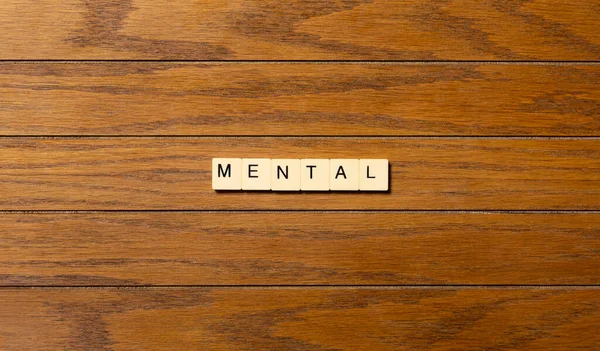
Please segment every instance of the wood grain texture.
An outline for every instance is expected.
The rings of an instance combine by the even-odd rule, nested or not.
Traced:
[[[402,209],[487,209],[506,210],[535,209],[592,210],[600,208],[600,141],[596,139],[521,139],[326,138],[214,138],[2,138],[0,145],[0,210],[54,210],[227,209]],[[211,161],[213,157],[332,158],[386,158],[390,160],[390,193],[340,193],[214,192],[211,186]]]
[[[4,350],[88,350],[92,349],[115,350],[381,350],[597,350],[600,346],[600,337],[596,329],[600,321],[600,292],[596,289],[360,289],[205,289],[172,289],[32,289],[0,290],[0,347]]]
[[[600,61],[600,2],[593,0],[449,0],[233,1],[71,0],[1,0],[0,5],[0,217],[0,350],[600,350]],[[213,192],[210,166],[212,157],[349,158],[389,158],[391,165],[391,191],[385,193]]]
[[[577,284],[600,284],[600,214],[562,214],[434,213],[295,212],[185,212],[181,213],[141,212],[134,213],[104,212],[100,213],[5,213],[0,216],[0,285],[130,286],[135,285],[344,285],[365,284],[420,285]]]
[[[515,135],[600,136],[600,65],[548,64],[351,64],[213,63],[104,63],[0,63],[0,135],[347,135],[459,135]]]
[[[600,33],[597,26],[600,21],[600,6],[596,0],[465,1],[411,0],[355,0],[333,1],[302,0],[280,1],[276,0],[260,1],[237,0],[231,1],[206,0],[201,2],[189,0],[161,3],[152,0],[98,1],[69,0],[3,0],[0,4],[0,59],[96,59],[285,60],[598,60],[600,56]]]

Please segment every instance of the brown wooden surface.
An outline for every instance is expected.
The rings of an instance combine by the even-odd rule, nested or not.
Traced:
[[[600,56],[600,6],[596,0],[466,1],[411,0],[283,1],[226,1],[208,0],[200,2],[188,0],[162,3],[151,0],[97,1],[68,0],[3,0],[0,4],[0,59],[164,59],[217,60],[228,59],[259,60],[512,60],[598,60]]]
[[[343,289],[210,289],[178,288],[174,289],[67,289],[0,290],[0,347],[4,350],[42,349],[47,350],[85,350],[96,349],[121,350],[415,350],[597,350],[600,346],[600,334],[596,331],[600,320],[600,291],[596,289],[541,288],[537,289]]]
[[[577,135],[600,136],[600,65],[547,64],[324,64],[246,63],[137,63],[0,63],[0,92],[3,101],[0,110],[0,135],[343,135]]]
[[[598,139],[481,139],[347,138],[250,138],[5,138],[0,141],[0,208],[7,210],[120,210],[161,209],[399,209],[486,209],[503,210],[536,209],[591,210],[600,208],[600,143]],[[361,192],[319,193],[243,192],[215,192],[211,186],[211,161],[213,157],[336,158],[386,158],[390,160],[391,191],[383,193]]]
[[[1,0],[0,9],[0,350],[600,350],[600,29],[600,4],[597,0],[457,1],[419,0],[267,1],[39,0]],[[328,158],[389,158],[392,191],[385,193],[216,192],[211,189],[211,159],[215,157]]]
[[[79,285],[221,285],[391,284],[395,285],[418,284],[437,285],[460,284],[600,284],[600,214],[563,213],[559,214],[538,213],[518,214],[483,213],[271,212],[185,212],[181,213],[141,212],[134,213],[105,212],[101,213],[5,213],[0,216],[0,285]]]

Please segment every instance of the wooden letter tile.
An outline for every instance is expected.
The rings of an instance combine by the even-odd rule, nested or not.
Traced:
[[[301,179],[300,166],[301,164],[300,159],[271,159],[271,190],[278,191],[300,191]]]
[[[242,161],[242,190],[270,190],[271,185],[270,180],[271,173],[270,166],[271,160],[266,158],[248,159],[244,158]]]
[[[329,159],[301,159],[301,190],[306,191],[330,191],[329,184],[330,181],[329,176]]]
[[[359,176],[359,189],[362,191],[387,191],[389,183],[389,174],[388,159],[360,159],[359,163],[360,167]]]
[[[212,188],[215,190],[241,190],[242,186],[242,162],[241,158],[213,158],[212,163]]]
[[[359,190],[359,177],[358,173],[359,169],[359,159],[330,159],[330,190],[355,191]]]

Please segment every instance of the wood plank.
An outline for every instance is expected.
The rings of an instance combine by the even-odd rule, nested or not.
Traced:
[[[4,350],[40,349],[49,350],[79,349],[140,350],[369,350],[592,350],[600,348],[600,338],[597,327],[600,322],[600,291],[596,289],[535,288],[527,289],[350,289],[342,288],[320,289],[208,289],[178,288],[174,289],[30,289],[0,290],[0,347]]]
[[[600,65],[548,64],[386,64],[178,63],[104,63],[0,63],[0,135],[323,135],[459,135],[513,135],[600,136]]]
[[[201,60],[239,59],[248,60],[597,60],[600,56],[600,32],[596,29],[600,19],[600,5],[594,0],[469,1],[406,0],[318,1],[249,1],[237,0],[228,1],[206,0],[201,2],[186,0],[162,4],[152,0],[98,1],[60,0],[3,0],[0,4],[0,59],[178,59]]]
[[[508,210],[531,209],[600,210],[600,140],[596,139],[569,139],[357,138],[214,138],[1,138],[0,147],[0,210],[77,210],[202,209],[206,210],[243,209],[402,209],[476,209]],[[382,193],[338,193],[214,192],[211,187],[211,161],[213,157],[336,158],[388,158],[391,166],[391,191]]]
[[[349,285],[362,284],[423,285],[576,284],[600,284],[600,214],[556,213],[513,214],[481,213],[250,212],[137,212],[131,213],[106,212],[102,213],[5,213],[0,216],[0,285],[68,285],[72,286],[107,285],[119,286],[132,285]]]

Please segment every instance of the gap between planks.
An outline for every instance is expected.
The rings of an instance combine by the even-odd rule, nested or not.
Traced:
[[[21,64],[34,64],[45,63],[68,64],[93,64],[116,63],[149,63],[154,64],[158,63],[171,64],[175,63],[186,64],[249,64],[304,64],[308,65],[317,64],[375,65],[445,65],[449,64],[464,65],[480,64],[497,65],[600,65],[600,61],[542,61],[535,60],[513,61],[465,60],[437,60],[433,61],[411,60],[304,60],[112,60],[108,59],[104,60],[58,60],[54,59],[44,60],[6,60],[0,60],[0,63]]]
[[[203,210],[164,210],[156,209],[142,210],[137,210],[0,210],[0,215],[17,214],[92,214],[115,213],[180,213],[184,214],[205,213],[232,213],[245,214],[254,213],[258,214],[279,213],[294,213],[298,212],[305,213],[318,213],[322,214],[329,213],[358,213],[365,214],[374,213],[421,214],[445,214],[449,215],[458,214],[471,214],[475,215],[482,214],[550,214],[564,215],[573,214],[586,214],[595,215],[600,214],[600,210],[409,210],[390,210],[386,209],[374,210],[317,210],[295,209],[271,210]]]
[[[0,291],[5,290],[179,290],[183,289],[210,290],[454,290],[546,290],[600,290],[600,285],[516,285],[505,284],[501,285],[140,285],[124,286],[102,285],[73,286],[67,285],[58,285],[50,286],[48,285],[0,286]]]
[[[337,139],[343,140],[350,139],[373,140],[600,140],[600,136],[451,136],[425,136],[421,135],[395,136],[343,135],[339,136],[333,135],[305,135],[301,136],[293,135],[218,135],[204,135],[200,136],[188,135],[154,135],[150,136],[130,135],[62,135],[58,136],[46,135],[0,135],[0,139],[19,140],[17,139],[40,140],[123,140],[128,139],[145,140],[168,139],[197,140],[224,139],[264,139],[287,140],[326,139],[334,140]]]

